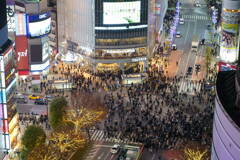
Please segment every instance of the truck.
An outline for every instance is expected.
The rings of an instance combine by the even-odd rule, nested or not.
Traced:
[[[199,43],[198,37],[197,36],[193,36],[192,44],[191,47],[191,51],[196,52],[198,51]]]

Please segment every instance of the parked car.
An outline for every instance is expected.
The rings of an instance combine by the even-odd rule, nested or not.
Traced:
[[[41,99],[40,98],[40,96],[37,96],[33,94],[34,95],[30,95],[27,97],[31,100]]]
[[[36,99],[34,103],[34,104],[41,105],[47,105],[48,103],[46,99]]]
[[[114,154],[118,153],[118,152],[120,149],[120,145],[118,144],[114,144],[110,151],[113,155]]]

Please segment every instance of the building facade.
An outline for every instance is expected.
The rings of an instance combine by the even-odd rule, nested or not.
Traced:
[[[222,18],[221,33],[220,52],[220,59],[225,62],[229,63],[233,63],[237,61],[238,57],[239,42],[240,20],[240,1],[238,0],[223,0],[222,7]]]
[[[58,15],[58,34],[59,48],[72,51],[79,55],[92,66],[94,71],[119,71],[127,73],[131,70],[138,68],[139,72],[143,72],[147,67],[147,62],[149,50],[149,25],[148,27],[149,4],[149,0],[129,0],[125,1],[117,0],[76,0],[78,1],[71,0],[67,1],[59,0],[57,6]]]
[[[216,84],[217,92],[215,102],[215,109],[214,118],[213,131],[212,154],[211,160],[239,160],[240,150],[240,110],[239,106],[240,106],[239,100],[240,96],[238,94],[240,90],[240,77],[238,71],[224,71],[219,73],[217,79],[217,86]]]
[[[51,50],[49,42],[49,38],[48,36],[51,32],[51,13],[48,8],[47,0],[37,1],[39,0],[16,0],[15,4],[16,18],[17,23],[15,35],[16,35],[16,46],[18,63],[18,67],[19,75],[31,75],[34,77],[39,78],[39,74],[40,75],[47,73],[50,66],[50,56]],[[25,42],[25,44],[22,43]]]
[[[0,0],[0,38],[1,36],[0,43],[0,75],[1,73],[0,80],[0,159],[8,158],[8,153],[13,153],[19,146],[20,131],[19,122],[19,115],[17,114],[15,101],[13,97],[16,89],[16,63],[14,47],[14,42],[8,38],[7,16],[6,11],[6,0]]]

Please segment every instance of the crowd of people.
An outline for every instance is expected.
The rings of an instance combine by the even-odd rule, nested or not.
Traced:
[[[143,143],[146,148],[155,149],[170,149],[179,147],[187,141],[198,141],[209,146],[210,147],[213,114],[214,96],[212,93],[204,90],[200,93],[198,93],[194,96],[189,96],[185,94],[178,93],[178,84],[181,78],[168,79],[160,74],[151,74],[156,76],[152,76],[148,81],[138,85],[122,88],[113,93],[110,93],[105,96],[105,103],[109,110],[108,116],[104,123],[105,127],[105,132],[107,136],[114,137],[123,139],[127,138],[133,141]],[[196,82],[200,84],[204,82]]]
[[[45,114],[41,114],[41,115],[33,113],[29,114],[31,113],[19,113],[19,118],[20,124],[24,126],[24,128],[29,125],[31,124],[35,125],[39,125],[48,130],[50,129],[50,126],[48,120],[48,116]]]
[[[197,141],[210,147],[213,114],[214,98],[214,93],[203,89],[200,91],[195,91],[195,95],[188,95],[185,93],[179,93],[180,82],[186,80],[185,77],[176,77],[170,78],[166,77],[162,71],[158,69],[150,69],[147,71],[148,79],[142,83],[128,86],[122,85],[118,74],[110,74],[97,75],[87,74],[74,65],[64,65],[54,71],[62,76],[58,78],[67,79],[71,82],[73,86],[76,86],[75,90],[91,93],[96,92],[104,94],[104,103],[108,110],[107,118],[103,123],[105,136],[110,137],[114,137],[122,139],[130,139],[131,141],[143,143],[145,147],[152,150],[178,148],[188,141]],[[34,123],[42,123],[48,120],[44,117],[34,118],[32,115],[21,116],[21,121],[31,121]],[[51,88],[48,77],[44,77],[41,85],[46,93],[60,93]],[[200,83],[204,84],[206,82],[201,80],[190,83]]]

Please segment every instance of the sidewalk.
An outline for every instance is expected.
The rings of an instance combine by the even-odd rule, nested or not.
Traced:
[[[176,76],[177,75],[178,67],[178,66],[180,63],[181,57],[183,53],[183,51],[172,51],[168,59],[169,59],[168,63],[169,62],[168,66],[165,70],[165,74],[166,76],[171,78]],[[177,64],[178,61],[178,65]]]

